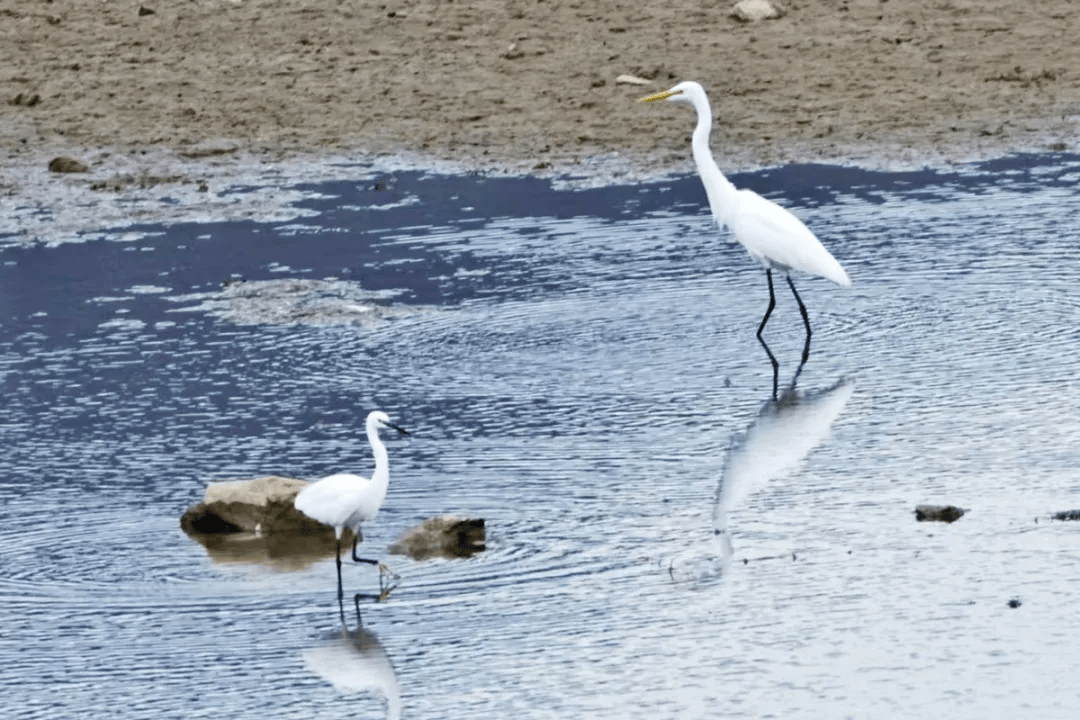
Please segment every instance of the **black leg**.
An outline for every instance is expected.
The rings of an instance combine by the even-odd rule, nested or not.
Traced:
[[[361,562],[376,565],[380,562],[375,560],[357,557],[356,550],[358,542],[362,540],[362,534],[359,529],[356,530],[352,550],[352,558],[354,562]]]
[[[370,594],[358,593],[354,595],[354,603],[356,614],[358,628],[363,626],[362,618],[360,608],[360,599],[370,600],[374,602],[379,602],[381,596],[372,595]]]
[[[762,333],[769,318],[775,306],[775,298],[773,285],[771,275],[771,269],[767,269],[767,277],[770,294],[770,302],[764,317],[759,326],[757,333],[757,338],[767,354],[773,367],[773,399],[777,400],[779,363],[778,362],[763,338]]]
[[[792,292],[799,306],[806,330],[806,337],[802,357],[794,379],[797,379],[802,370],[803,366],[807,361],[810,353],[810,345],[812,333],[809,321],[807,310],[796,290],[790,276],[787,276],[787,281]]]
[[[342,566],[340,556],[340,537],[337,542],[336,564],[337,570],[338,594],[339,602],[343,596],[342,575],[341,570]]]
[[[796,290],[790,276],[787,276],[786,278],[790,288],[798,304],[804,323],[806,329],[807,345],[807,349],[806,354],[808,355],[809,340],[812,334],[807,310]]]
[[[808,335],[805,342],[801,361],[792,379],[791,389],[793,392],[798,379],[809,357],[810,343],[810,336]]]
[[[759,336],[758,339],[768,356],[772,365],[773,371],[773,383],[772,396],[773,400],[777,400],[778,388],[779,364],[772,352],[763,338]]]
[[[358,528],[355,534],[352,552],[352,559],[356,562],[366,563],[377,566],[379,570],[380,592],[378,596],[359,594],[353,599],[357,602],[359,597],[370,598],[374,598],[376,601],[380,601],[388,596],[390,592],[396,588],[399,576],[391,571],[378,560],[358,557],[356,553],[356,549],[358,542],[362,541],[362,534]],[[390,578],[388,582],[387,577]]]
[[[338,591],[339,609],[342,625],[345,626],[345,619],[343,607],[343,591],[341,570],[340,547],[340,538],[338,538],[337,544],[336,563],[337,569]]]
[[[775,306],[775,300],[774,291],[770,268],[766,270],[768,284],[770,295],[770,301],[766,312],[760,324],[757,332],[757,336],[760,340],[764,329],[769,318]]]

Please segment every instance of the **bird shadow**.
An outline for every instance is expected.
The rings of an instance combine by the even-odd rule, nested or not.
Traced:
[[[341,628],[323,636],[323,642],[303,652],[303,658],[308,669],[330,683],[341,694],[348,695],[370,693],[382,696],[386,702],[386,717],[392,719],[400,718],[402,709],[401,690],[396,671],[388,654],[376,634],[361,626],[358,608],[356,629],[350,629],[343,623]]]

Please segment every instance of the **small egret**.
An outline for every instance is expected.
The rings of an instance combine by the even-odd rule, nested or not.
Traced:
[[[692,152],[697,169],[705,188],[714,220],[720,226],[729,228],[753,258],[765,266],[770,294],[769,306],[758,328],[757,336],[776,367],[775,359],[762,338],[762,332],[776,304],[771,274],[773,269],[783,272],[799,306],[806,329],[806,342],[802,362],[808,357],[811,331],[807,311],[792,282],[790,272],[795,270],[826,278],[844,286],[850,285],[850,279],[839,263],[800,220],[784,208],[748,189],[738,190],[722,173],[714,160],[709,145],[712,117],[709,101],[703,87],[696,82],[688,81],[677,84],[669,90],[640,98],[642,102],[667,101],[692,104],[697,113],[697,124],[692,137]]]
[[[405,429],[391,423],[387,414],[380,411],[373,411],[366,418],[366,432],[375,458],[375,470],[370,480],[354,474],[334,474],[321,479],[303,488],[294,500],[295,507],[309,517],[335,528],[337,539],[337,570],[339,603],[343,595],[341,570],[340,543],[344,528],[351,528],[355,534],[352,551],[352,560],[380,566],[380,594],[387,592],[382,586],[384,566],[378,561],[356,557],[356,544],[362,540],[361,524],[375,518],[385,498],[389,481],[388,458],[386,449],[379,437],[379,429],[383,427],[392,428],[405,435],[409,434]]]

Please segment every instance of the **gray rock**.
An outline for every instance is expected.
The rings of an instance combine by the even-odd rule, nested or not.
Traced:
[[[334,535],[334,529],[308,517],[295,508],[293,502],[300,490],[307,485],[307,481],[275,476],[261,478],[213,483],[206,488],[203,501],[189,508],[181,517],[181,527],[190,534],[223,534],[245,532],[257,532],[263,534],[287,533],[303,535]],[[351,543],[353,534],[347,529],[341,540]]]
[[[88,166],[77,160],[69,157],[62,157],[52,159],[47,167],[50,171],[58,173],[84,173],[89,171]]]
[[[389,550],[391,554],[406,555],[416,560],[423,560],[434,557],[455,558],[467,558],[486,549],[485,520],[448,515],[431,518],[402,534],[397,541],[390,545]]]
[[[933,521],[951,523],[963,516],[967,510],[953,506],[918,505],[915,510],[916,521],[922,522]]]

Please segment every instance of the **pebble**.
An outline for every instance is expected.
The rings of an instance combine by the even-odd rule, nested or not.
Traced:
[[[61,156],[53,159],[49,162],[48,169],[53,172],[60,173],[79,173],[88,172],[89,169],[87,165],[73,158]]]
[[[768,0],[741,0],[730,11],[730,16],[742,22],[756,22],[769,19],[777,19],[786,15],[786,9]]]

